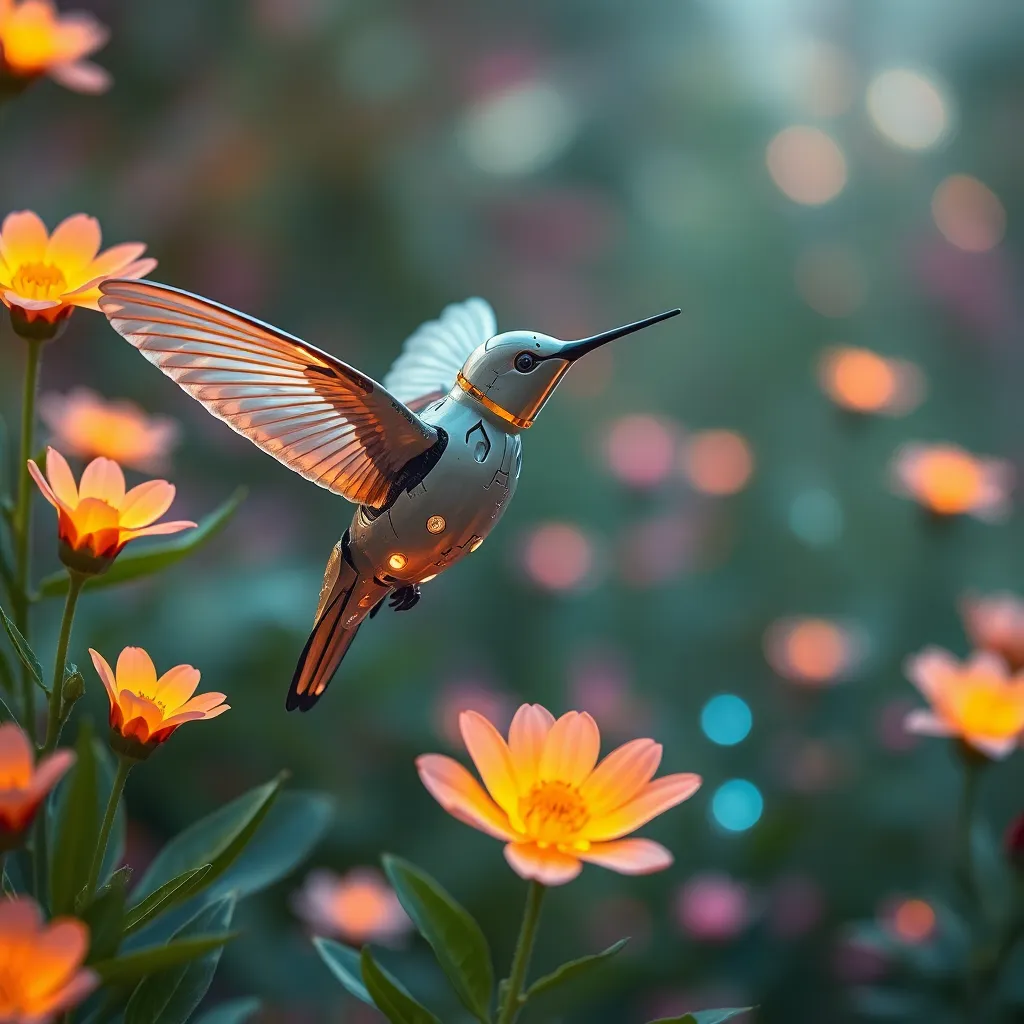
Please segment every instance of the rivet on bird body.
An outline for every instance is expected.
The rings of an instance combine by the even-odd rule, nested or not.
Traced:
[[[470,548],[471,553],[476,551],[480,547],[483,542],[483,538],[477,538],[472,544]]]
[[[395,570],[402,570],[407,564],[408,560],[406,556],[398,551],[389,555],[388,560],[389,567]]]
[[[431,515],[426,522],[426,527],[429,532],[433,534],[438,534],[444,531],[446,525],[446,521],[443,516],[437,515]]]

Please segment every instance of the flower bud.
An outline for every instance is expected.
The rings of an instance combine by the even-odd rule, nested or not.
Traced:
[[[1005,834],[1004,843],[1004,848],[1007,859],[1013,868],[1024,875],[1024,812],[1011,822]]]
[[[14,332],[23,339],[30,342],[43,343],[54,340],[60,336],[66,328],[68,317],[73,310],[74,306],[68,305],[53,320],[40,316],[16,306],[12,306],[10,313],[11,322]]]
[[[76,702],[84,695],[85,690],[84,677],[77,669],[66,675],[64,680],[62,690],[62,697],[63,705],[66,709],[66,713],[70,712],[72,705]]]
[[[88,548],[75,548],[62,539],[58,542],[58,554],[61,561],[70,572],[77,573],[84,576],[92,576],[101,575],[107,571],[114,562],[116,555],[96,554]]]

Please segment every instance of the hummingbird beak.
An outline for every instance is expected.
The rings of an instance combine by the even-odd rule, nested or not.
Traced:
[[[558,357],[571,362],[607,343],[680,314],[681,310],[676,308],[618,328],[584,339],[576,341],[564,342],[558,353]]]

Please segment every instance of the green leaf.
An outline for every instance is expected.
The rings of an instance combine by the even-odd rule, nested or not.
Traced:
[[[97,766],[91,727],[84,721],[80,728],[76,745],[77,760],[68,780],[61,788],[57,805],[50,880],[51,906],[54,915],[74,913],[76,897],[86,884],[100,829],[100,815]]]
[[[334,799],[325,794],[310,792],[283,792],[275,801],[250,842],[212,888],[216,894],[234,891],[240,899],[270,886],[288,874],[303,861],[324,835],[332,820],[334,811]]]
[[[402,985],[375,962],[368,947],[364,947],[361,954],[360,961],[364,984],[376,1007],[380,1009],[392,1024],[442,1024],[438,1018],[414,999]]]
[[[753,1011],[753,1007],[706,1010],[671,1018],[662,1018],[648,1024],[720,1024],[733,1018]]]
[[[360,953],[335,941],[318,937],[313,939],[313,943],[318,953],[335,977],[351,995],[371,1006],[375,1005],[363,981]]]
[[[89,928],[90,938],[88,962],[109,959],[115,955],[122,939],[127,886],[131,876],[131,868],[126,866],[114,873],[109,882],[99,889],[86,908],[79,911],[79,916]]]
[[[132,994],[125,1011],[124,1024],[185,1024],[205,996],[212,982],[223,949],[219,946],[192,962],[147,977]],[[236,900],[230,895],[204,908],[176,932],[171,942],[230,927]]]
[[[465,1007],[480,1021],[488,1021],[494,981],[489,947],[480,927],[467,911],[460,905],[431,877],[409,862],[391,855],[385,855],[382,859],[385,871],[401,903],[421,934],[431,946],[442,969]]]
[[[90,965],[104,983],[110,985],[134,982],[148,975],[174,967],[202,956],[210,951],[221,947],[236,937],[237,933],[230,932],[221,934],[199,935],[133,951]]]
[[[248,792],[186,829],[167,844],[150,866],[133,895],[133,899],[140,902],[176,876],[207,864],[211,866],[199,888],[203,888],[224,873],[238,857],[268,813],[280,789],[284,774],[269,782]]]
[[[619,953],[628,942],[629,938],[624,938],[601,952],[596,954],[585,956],[563,964],[551,973],[537,980],[525,993],[527,1000],[591,972],[594,967],[602,966],[603,962]]]
[[[261,1005],[260,1000],[254,997],[249,997],[232,1000],[218,1005],[205,1013],[195,1021],[195,1024],[245,1024],[253,1014],[259,1010]]]
[[[151,545],[142,549],[121,554],[107,572],[90,578],[86,584],[86,590],[109,587],[155,574],[175,564],[205,544],[225,526],[246,496],[245,488],[238,488],[230,498],[213,512],[202,519],[196,528],[184,532],[171,541]],[[56,573],[45,578],[40,584],[37,596],[41,598],[60,597],[67,593],[68,585],[67,573]]]
[[[2,607],[0,607],[0,619],[14,648],[16,653],[29,672],[32,678],[38,687],[49,695],[49,691],[43,681],[42,669],[39,661],[32,648],[14,623],[8,616]],[[65,584],[68,578],[64,573]]]
[[[212,864],[204,864],[198,868],[186,870],[163,884],[154,892],[134,904],[125,916],[124,929],[126,934],[138,929],[160,914],[186,899],[197,891],[205,878],[212,868]]]

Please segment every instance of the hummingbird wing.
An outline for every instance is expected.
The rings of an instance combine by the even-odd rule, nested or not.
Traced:
[[[489,304],[481,298],[471,298],[463,302],[447,306],[438,319],[424,323],[407,339],[400,354],[384,379],[384,386],[411,409],[417,411],[446,394],[455,383],[457,375],[471,353],[497,333],[495,316]]]
[[[100,306],[114,328],[215,416],[300,475],[359,504],[382,506],[403,466],[438,442],[438,433],[373,380],[329,354],[260,321],[178,289],[143,281],[109,280],[101,286]]]

